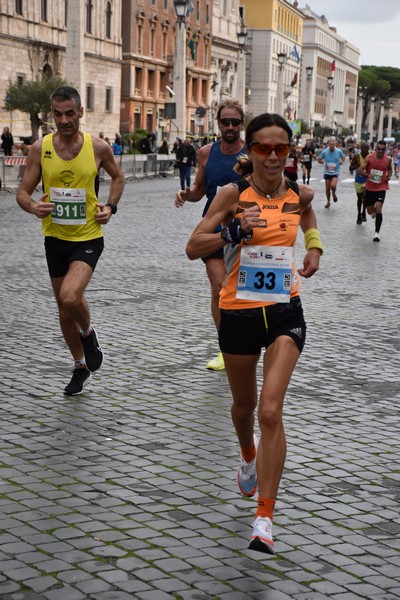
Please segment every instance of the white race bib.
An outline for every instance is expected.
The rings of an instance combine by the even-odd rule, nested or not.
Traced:
[[[381,170],[375,169],[371,169],[369,176],[369,180],[374,183],[380,183],[382,179],[383,175],[383,171]]]
[[[290,295],[292,280],[293,247],[269,246],[261,246],[243,245],[241,249],[236,296],[239,299],[257,301],[274,302],[290,302]]]
[[[55,204],[52,213],[52,222],[61,225],[86,225],[86,188],[50,188],[50,201]]]

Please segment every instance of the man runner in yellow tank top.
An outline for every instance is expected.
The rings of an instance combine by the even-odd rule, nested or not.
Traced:
[[[65,86],[54,91],[51,97],[51,110],[57,133],[47,135],[34,143],[29,153],[27,165],[23,179],[17,193],[17,202],[22,209],[41,219],[48,268],[54,293],[58,306],[60,326],[65,340],[74,360],[74,368],[71,380],[63,392],[68,395],[81,394],[84,386],[92,379],[91,372],[99,369],[103,361],[103,353],[95,330],[91,324],[90,313],[84,293],[104,247],[102,225],[106,225],[115,213],[124,188],[124,177],[109,145],[103,140],[80,131],[79,126],[83,111],[79,94],[74,88]],[[107,203],[98,202],[99,167],[104,168],[111,178]],[[42,178],[45,193],[35,202],[31,196]]]

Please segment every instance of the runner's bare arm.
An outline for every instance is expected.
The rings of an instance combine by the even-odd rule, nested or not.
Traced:
[[[234,218],[238,202],[238,190],[236,186],[229,184],[221,189],[217,194],[206,214],[194,230],[190,237],[186,247],[186,252],[189,259],[192,260],[206,256],[222,248],[226,243],[222,238],[220,232],[215,232],[216,228]]]
[[[47,194],[42,195],[37,202],[33,200],[31,195],[40,181],[41,177],[41,158],[42,140],[38,140],[31,147],[28,155],[26,168],[23,177],[22,181],[17,191],[16,198],[17,202],[22,209],[29,213],[33,214],[39,218],[44,218],[52,212],[53,208],[53,204],[47,201]]]
[[[303,232],[304,233],[310,229],[317,229],[317,221],[316,216],[312,207],[312,200],[314,196],[314,193],[311,187],[306,185],[300,185],[299,188],[300,194],[301,216],[300,225]],[[315,274],[318,271],[320,258],[322,252],[317,248],[312,248],[307,251],[303,261],[303,267],[298,269],[299,274],[303,277],[308,278]]]

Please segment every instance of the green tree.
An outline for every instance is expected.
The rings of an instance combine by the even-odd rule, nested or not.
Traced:
[[[371,99],[387,102],[391,97],[400,96],[400,69],[391,67],[363,66],[360,71],[359,76],[359,93],[363,95],[363,109],[362,128],[365,128],[366,122],[370,111],[371,103]]]
[[[50,111],[51,106],[50,99],[51,94],[54,90],[63,85],[70,85],[64,79],[59,76],[53,76],[51,77],[38,77],[34,80],[27,81],[21,85],[16,82],[9,81],[9,85],[6,94],[6,101],[3,108],[8,111],[18,110],[25,113],[29,114],[30,118],[32,135],[32,142],[38,138],[39,127],[44,123],[41,114],[47,115]]]
[[[302,120],[301,121],[301,134],[309,134],[310,132],[310,127],[308,123],[306,121]]]
[[[147,136],[148,132],[144,129],[139,128],[123,135],[124,140],[127,144],[129,149],[128,148],[128,153],[132,154],[136,154],[140,153],[139,148],[141,140]]]

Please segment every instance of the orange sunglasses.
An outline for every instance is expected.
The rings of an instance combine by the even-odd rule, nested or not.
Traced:
[[[274,152],[278,158],[283,158],[287,157],[290,151],[290,144],[281,144],[273,145],[257,142],[252,142],[247,146],[252,148],[256,154],[266,157]]]

